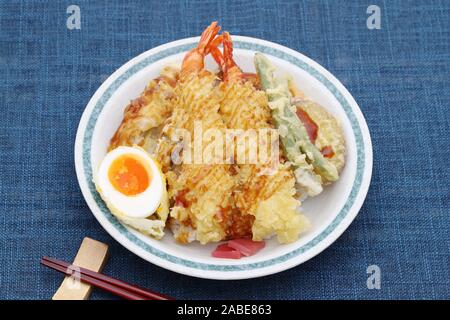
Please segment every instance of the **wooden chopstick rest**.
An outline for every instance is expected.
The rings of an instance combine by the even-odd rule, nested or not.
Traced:
[[[97,272],[101,272],[106,261],[108,250],[108,245],[90,238],[85,237],[73,262],[74,265]],[[54,300],[87,300],[92,290],[92,286],[77,280],[79,277],[76,272],[71,275],[66,277],[52,298]]]

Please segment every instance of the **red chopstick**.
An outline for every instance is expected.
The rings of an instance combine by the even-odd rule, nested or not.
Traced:
[[[43,257],[40,262],[44,265],[67,275],[73,275],[74,271],[79,272],[79,280],[129,300],[173,300],[173,298],[138,287],[117,279],[83,268],[73,265],[63,261],[48,257]]]

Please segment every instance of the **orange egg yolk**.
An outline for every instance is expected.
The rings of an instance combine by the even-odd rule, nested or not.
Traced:
[[[128,155],[122,155],[113,161],[108,171],[108,178],[115,189],[125,195],[130,196],[136,195],[142,192],[148,188],[150,181],[150,177],[148,172],[141,162],[133,157]]]

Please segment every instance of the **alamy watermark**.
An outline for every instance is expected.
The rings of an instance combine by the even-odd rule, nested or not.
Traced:
[[[379,6],[375,5],[369,5],[367,9],[367,14],[370,14],[366,21],[367,28],[371,30],[374,29],[381,29],[381,11]]]
[[[172,137],[175,147],[172,152],[171,156],[173,164],[257,164],[259,165],[277,167],[279,162],[279,135],[277,130],[272,128],[251,129],[247,130],[237,129],[223,129],[215,128],[203,129],[202,121],[194,121],[193,136],[190,131],[183,128],[175,128]]]
[[[366,283],[368,289],[377,289],[377,290],[381,289],[381,270],[379,266],[375,265],[369,265],[366,271],[369,276]]]
[[[74,265],[70,265],[67,269],[67,270],[70,275],[70,276],[68,279],[67,285],[69,289],[73,290],[77,290],[80,288],[81,280],[81,271],[79,267]]]
[[[69,30],[77,29],[81,29],[81,14],[80,7],[76,5],[71,5],[67,7],[66,13],[71,15],[67,18],[66,23],[66,25]]]

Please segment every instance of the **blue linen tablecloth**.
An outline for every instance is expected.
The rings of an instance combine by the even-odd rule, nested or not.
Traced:
[[[88,236],[110,244],[111,255],[105,270],[107,274],[180,298],[289,299],[450,299],[450,1],[259,1],[83,1],[0,1],[0,8],[0,194],[0,299],[50,299],[61,281],[62,276],[39,265],[39,257],[46,255],[68,260],[73,258],[84,236]],[[374,156],[374,168],[371,186],[361,211],[349,228],[333,245],[312,260],[288,271],[258,279],[226,282],[197,279],[170,272],[146,262],[125,249],[104,231],[89,210],[78,187],[74,168],[73,151],[76,129],[85,106],[94,92],[109,75],[131,58],[148,49],[173,40],[197,35],[215,18],[230,33],[261,38],[285,45],[314,59],[334,74],[351,92],[365,115],[372,137]],[[67,6],[77,4],[81,11],[81,29],[69,30],[66,26]],[[366,20],[370,15],[366,11],[370,3],[380,7],[381,29],[367,29]],[[377,265],[381,272],[381,289],[369,289],[367,285],[367,267]],[[110,299],[114,296],[95,290],[92,299]]]

